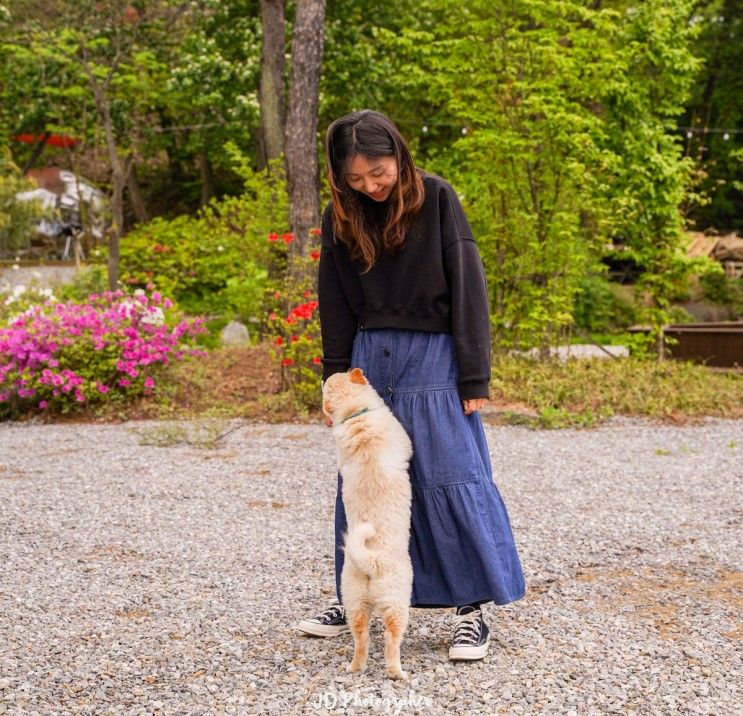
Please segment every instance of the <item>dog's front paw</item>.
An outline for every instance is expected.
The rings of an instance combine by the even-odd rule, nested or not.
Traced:
[[[346,672],[353,673],[361,673],[366,671],[366,664],[362,663],[350,662],[352,663],[347,664],[345,668]]]
[[[392,679],[399,680],[407,681],[409,678],[409,674],[400,668],[396,667],[389,667],[386,669],[388,677]]]

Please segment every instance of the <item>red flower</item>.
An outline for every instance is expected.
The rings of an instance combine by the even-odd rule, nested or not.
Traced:
[[[272,312],[268,315],[269,320],[276,320],[277,316],[276,313]]]
[[[278,345],[282,345],[284,342],[282,337],[280,336],[275,339],[275,344]]]
[[[317,228],[311,228],[309,232],[311,234],[309,235],[317,236],[321,235],[321,229]]]
[[[268,241],[273,242],[279,241],[278,240],[278,234],[272,232],[268,234]]]
[[[294,241],[295,236],[292,232],[288,232],[282,235],[282,239],[286,245],[288,245],[293,241]]]
[[[281,298],[281,293],[278,291],[277,290],[274,294],[274,298],[278,300],[279,299]]]
[[[305,291],[304,294],[303,294],[305,298],[309,298],[311,294],[312,293],[309,290]]]
[[[166,246],[157,243],[155,244],[154,244],[152,248],[153,252],[158,253],[164,253],[170,251],[170,248]]]
[[[291,338],[291,342],[295,342],[299,341],[299,336],[296,335],[292,335]]]
[[[292,315],[290,314],[287,318],[287,323],[292,324],[296,322],[296,318]]]
[[[314,250],[310,252],[310,256],[312,260],[318,260],[320,257],[320,251],[316,250]]]
[[[294,363],[293,359],[289,358],[283,358],[281,362],[282,366],[288,366],[293,364]]]
[[[322,362],[320,357],[315,357],[312,359],[312,363],[315,364],[321,364]]]

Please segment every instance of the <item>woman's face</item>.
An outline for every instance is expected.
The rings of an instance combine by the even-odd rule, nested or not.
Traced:
[[[351,159],[346,177],[346,181],[351,188],[367,195],[376,201],[383,201],[388,198],[397,180],[398,172],[397,160],[393,156],[372,158],[368,158],[362,155],[357,155]]]

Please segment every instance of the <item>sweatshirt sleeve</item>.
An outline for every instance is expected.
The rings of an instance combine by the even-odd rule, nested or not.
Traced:
[[[466,218],[456,195],[452,190],[447,193],[447,201],[442,201],[442,239],[444,246],[444,265],[447,279],[451,292],[452,329],[459,374],[458,383],[460,399],[489,398],[489,385],[491,372],[489,299],[483,263]]]
[[[332,230],[328,226],[329,221],[323,220],[322,243],[319,265],[318,286],[318,296],[323,356],[322,360],[323,368],[322,380],[324,381],[334,373],[346,371],[350,366],[354,340],[358,324],[358,318],[352,310],[344,293],[333,252],[329,245],[332,240]],[[325,232],[330,231],[330,236]]]

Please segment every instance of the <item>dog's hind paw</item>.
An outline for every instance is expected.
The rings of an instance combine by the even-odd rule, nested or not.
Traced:
[[[399,668],[395,667],[388,667],[386,670],[388,677],[392,679],[399,680],[407,681],[409,678],[409,674],[403,670]]]

